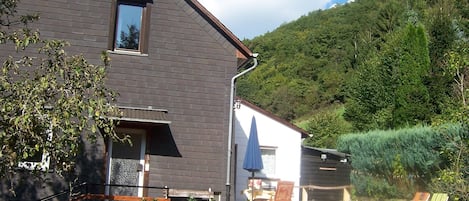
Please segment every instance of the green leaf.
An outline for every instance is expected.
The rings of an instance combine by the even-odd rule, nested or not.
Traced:
[[[96,133],[97,129],[96,130],[96,125],[93,124],[91,128],[92,133]]]

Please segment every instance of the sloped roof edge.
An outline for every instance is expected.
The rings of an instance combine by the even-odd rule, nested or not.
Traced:
[[[352,156],[351,155],[346,153],[340,152],[335,149],[320,148],[307,146],[302,145],[303,148],[306,149],[314,150],[319,152],[331,154],[336,156],[344,158]]]
[[[239,97],[237,97],[236,100],[241,103],[253,109],[258,112],[267,116],[273,119],[298,132],[301,133],[303,139],[309,136],[309,134],[303,129],[293,124],[288,121],[277,116],[272,113],[261,108]]]
[[[212,14],[201,4],[196,0],[184,0],[199,13],[201,14],[204,19],[205,19],[216,29],[224,36],[237,48],[239,52],[247,58],[249,58],[253,56],[253,54],[250,49],[241,42],[237,36],[236,36],[222,23]]]

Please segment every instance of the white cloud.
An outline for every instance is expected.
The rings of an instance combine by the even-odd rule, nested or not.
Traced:
[[[261,35],[267,32],[272,31],[283,23],[289,22],[298,18],[312,11],[326,8],[326,5],[332,1],[330,0],[250,0],[198,0],[203,5],[237,36],[241,39],[248,38],[250,39],[256,36]]]

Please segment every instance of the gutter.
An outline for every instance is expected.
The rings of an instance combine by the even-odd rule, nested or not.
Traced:
[[[235,80],[239,77],[247,73],[257,67],[258,63],[257,58],[258,54],[253,54],[251,58],[254,63],[252,66],[240,73],[236,75],[231,79],[230,99],[229,108],[230,106],[229,121],[228,143],[227,146],[228,146],[227,153],[227,164],[226,185],[226,201],[230,201],[230,189],[231,167],[232,146],[233,120],[233,115],[234,107],[233,109],[234,102],[235,84]]]

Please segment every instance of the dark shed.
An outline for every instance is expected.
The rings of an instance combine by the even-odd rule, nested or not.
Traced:
[[[344,194],[344,188],[347,188],[350,184],[350,178],[351,166],[349,162],[350,155],[339,152],[333,149],[327,149],[308,147],[302,146],[301,169],[301,176],[300,183],[303,188],[302,195],[303,197],[307,192],[307,201],[336,201],[343,200]]]

